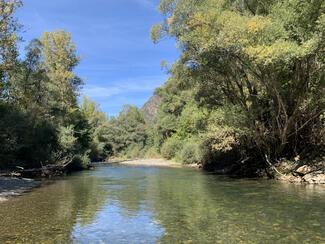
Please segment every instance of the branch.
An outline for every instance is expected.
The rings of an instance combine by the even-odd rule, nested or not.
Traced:
[[[279,172],[275,166],[270,162],[268,155],[265,154],[265,159],[268,165],[277,173],[282,176],[285,176],[283,174]]]

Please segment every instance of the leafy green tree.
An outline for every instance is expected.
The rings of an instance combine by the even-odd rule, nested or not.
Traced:
[[[109,138],[113,152],[114,156],[127,156],[131,157],[135,155],[139,156],[146,145],[148,136],[147,131],[147,126],[143,115],[140,110],[136,107],[128,105],[125,105],[123,109],[116,118],[110,118],[107,123],[105,128],[106,138]]]
[[[17,32],[20,26],[15,19],[14,14],[17,8],[21,6],[21,1],[17,0],[12,1],[2,0],[0,3],[0,29],[1,33],[0,38],[0,99],[7,99],[10,97],[10,93],[8,92],[9,78],[12,70],[14,69],[18,54],[16,44],[18,39]]]
[[[108,128],[106,115],[99,109],[98,105],[86,97],[83,97],[83,99],[81,107],[81,111],[84,116],[87,120],[90,126],[90,134],[91,139],[90,150],[90,159],[93,161],[98,161],[107,159],[112,153],[112,147],[110,139],[111,134],[110,136],[107,132]]]
[[[161,0],[160,9],[166,20],[161,24],[154,26],[152,30],[152,38],[156,42],[163,36],[168,35],[176,38],[182,50],[182,54],[177,66],[178,72],[185,72],[187,76],[181,77],[175,72],[171,74],[177,78],[179,84],[186,83],[193,86],[197,93],[196,98],[199,104],[213,110],[225,106],[226,111],[229,103],[237,107],[245,114],[245,124],[243,128],[246,134],[231,140],[249,153],[261,157],[270,157],[274,159],[285,156],[290,157],[303,153],[305,149],[313,147],[321,140],[319,136],[320,130],[325,125],[322,116],[325,110],[324,95],[324,14],[325,6],[324,1],[307,1],[303,3],[299,0],[287,1],[260,1],[246,0],[236,1],[206,0],[202,1],[190,0]]]
[[[74,108],[77,107],[77,97],[79,88],[82,83],[81,79],[76,76],[73,70],[79,62],[79,58],[76,53],[76,45],[72,42],[70,33],[62,31],[57,31],[53,32],[45,32],[42,36],[41,40],[43,59],[43,67],[49,80],[48,84],[48,88],[51,95],[48,99],[53,113],[56,116],[62,118]]]

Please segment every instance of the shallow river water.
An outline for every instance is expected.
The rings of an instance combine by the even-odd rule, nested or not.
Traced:
[[[218,176],[191,169],[119,166],[101,166],[92,171],[81,172],[46,184],[22,196],[0,204],[0,243],[193,243],[325,243],[325,186],[300,186],[264,180],[241,180]]]

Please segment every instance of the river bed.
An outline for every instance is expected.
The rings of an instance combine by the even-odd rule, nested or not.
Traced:
[[[325,187],[320,185],[296,185],[267,180],[232,179],[186,168],[168,168],[114,165],[98,166],[95,170],[82,172],[50,182],[22,196],[0,203],[0,243],[167,243],[325,243]]]

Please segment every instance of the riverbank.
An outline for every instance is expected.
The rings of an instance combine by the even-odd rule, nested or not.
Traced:
[[[275,179],[280,181],[292,183],[307,184],[325,184],[325,160],[318,159],[317,163],[315,162],[310,162],[309,164],[305,162],[290,162],[286,160],[281,161],[277,163],[274,167],[269,169],[269,171],[274,171],[268,173],[270,179],[273,174]],[[187,165],[164,159],[158,158],[156,159],[145,159],[123,160],[113,160],[107,163],[114,164],[114,163],[118,164],[130,166],[137,166],[170,167],[174,168],[187,167],[201,169],[203,166],[196,164]],[[215,174],[224,175],[233,175],[231,169],[231,165],[217,170],[212,170]]]
[[[156,158],[158,159],[141,159],[123,160],[117,160],[119,159],[109,161],[108,163],[111,164],[116,164],[132,166],[143,166],[164,167],[168,167],[179,168],[185,166],[180,163],[164,159],[160,159]]]
[[[282,161],[275,165],[277,171],[279,171],[276,175],[277,180],[285,182],[303,184],[325,184],[325,161],[321,161],[317,163],[312,162],[308,165],[297,162]],[[31,190],[36,187],[40,186],[41,182],[33,179],[10,177],[0,177],[0,202],[5,201],[13,197],[22,195],[22,194]],[[187,165],[164,159],[158,158],[153,159],[145,159],[123,160],[114,159],[106,163],[111,164],[116,164],[130,166],[161,167],[176,168],[188,167],[198,169],[203,168],[199,165]],[[214,173],[222,175],[230,175],[230,171],[224,170],[213,171]]]
[[[50,179],[56,177],[60,177],[70,172],[84,170],[93,168],[90,164],[86,168],[76,167],[71,163],[63,165],[48,165],[38,168],[28,169],[18,168],[14,171],[8,171],[0,173],[0,202],[5,201],[13,197],[22,195],[23,193],[31,191],[32,189],[41,185],[41,179]]]
[[[275,166],[277,171],[278,171],[276,175],[278,180],[293,183],[317,184],[325,184],[325,158],[320,159],[315,159],[314,161],[306,162],[292,162],[285,160],[278,162]]]
[[[42,182],[36,180],[23,178],[7,177],[0,177],[0,202],[6,201],[7,200],[13,197],[22,195],[22,194],[31,190],[36,187],[40,186]]]
[[[216,174],[223,175],[229,175],[244,178],[265,178],[274,179],[285,182],[299,184],[325,184],[325,157],[320,157],[313,160],[299,160],[299,158],[292,160],[282,159],[275,163],[268,162],[268,165],[256,164],[256,161],[252,161],[240,163],[236,162],[232,163],[227,163],[223,162],[210,165],[205,169]]]

